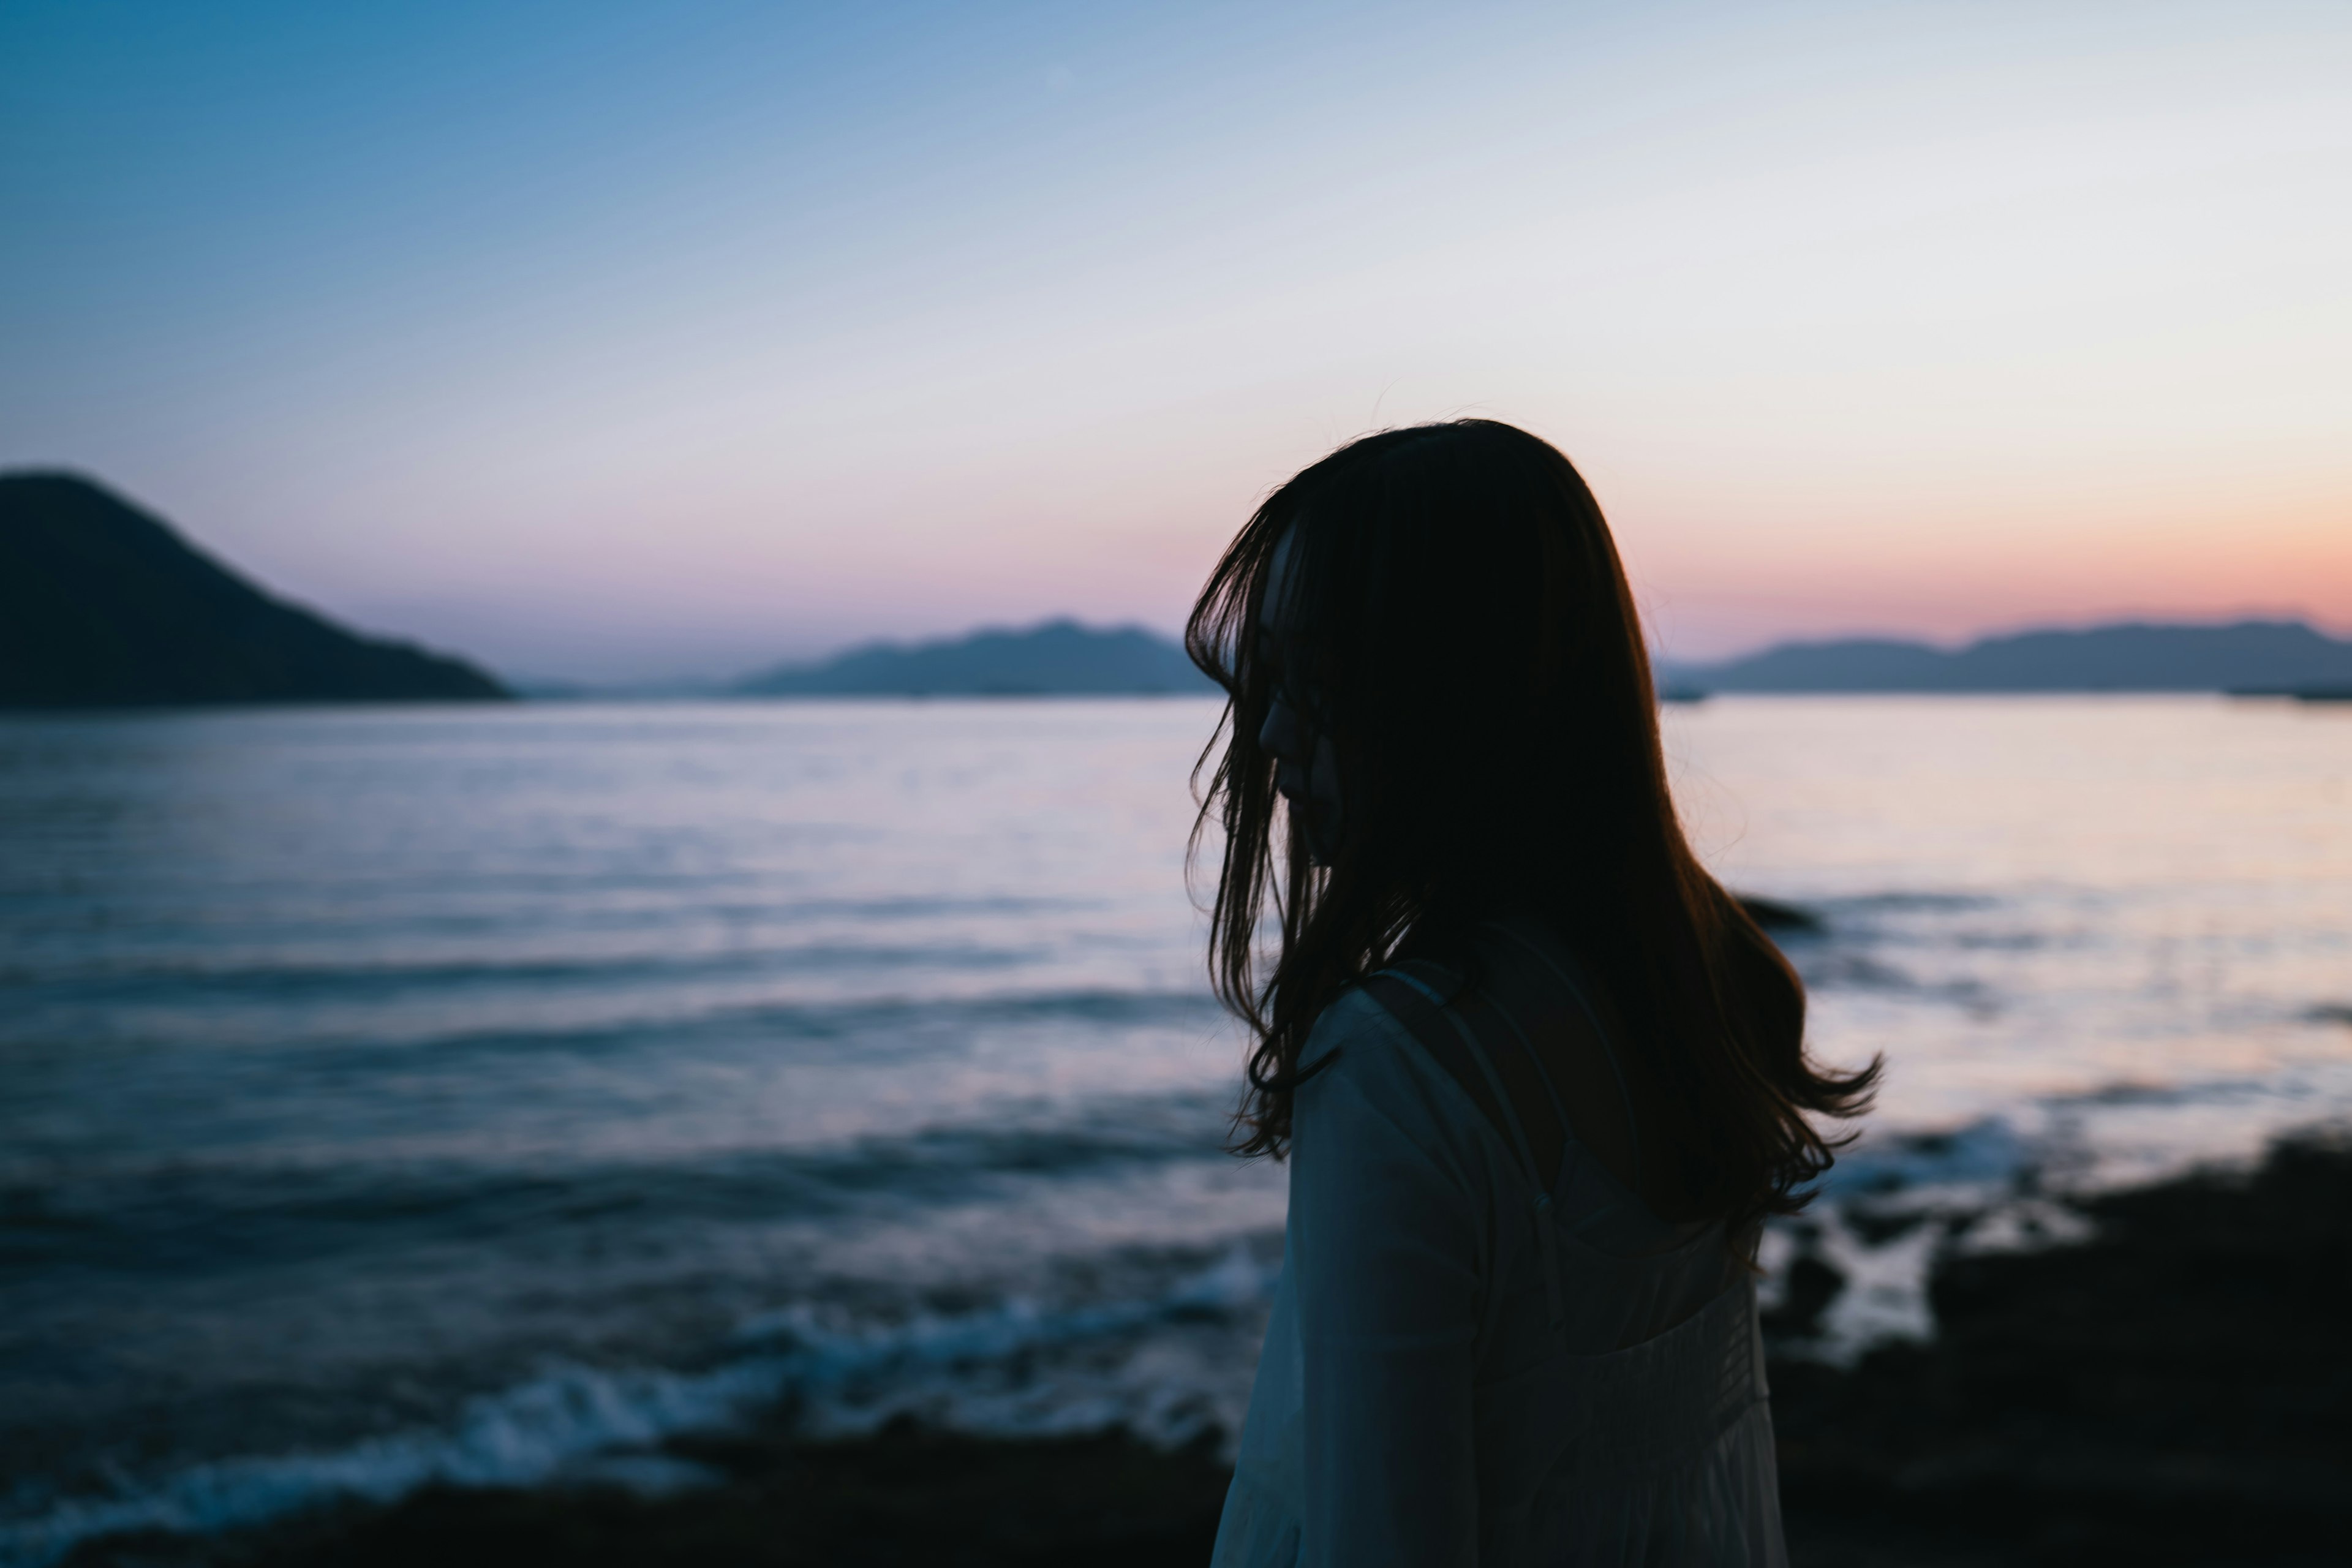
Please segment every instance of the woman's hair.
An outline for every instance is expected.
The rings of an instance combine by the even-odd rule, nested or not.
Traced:
[[[1742,1218],[1800,1208],[1833,1152],[1807,1115],[1853,1116],[1867,1103],[1880,1064],[1844,1075],[1810,1063],[1803,1050],[1804,993],[1789,963],[1689,849],[1668,792],[1651,674],[1630,590],[1598,504],[1567,458],[1544,441],[1503,423],[1473,419],[1383,432],[1357,440],[1308,468],[1265,500],[1217,564],[1187,624],[1187,652],[1229,695],[1226,717],[1200,760],[1203,772],[1223,741],[1193,834],[1196,851],[1213,822],[1223,828],[1223,863],[1211,921],[1211,965],[1219,995],[1255,1032],[1235,1150],[1279,1155],[1286,1151],[1300,1050],[1318,1015],[1347,987],[1400,955],[1444,950],[1473,921],[1511,911],[1541,916],[1579,951],[1688,1116],[1679,1184],[1706,1213]],[[1258,743],[1277,678],[1336,755],[1342,823],[1318,865],[1278,802],[1275,759]],[[1286,533],[1278,639],[1260,625],[1266,584]],[[1265,953],[1268,904],[1279,931],[1279,952]]]

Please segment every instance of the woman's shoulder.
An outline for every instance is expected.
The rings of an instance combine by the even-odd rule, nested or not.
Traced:
[[[1376,1170],[1391,1178],[1412,1170],[1442,1187],[1466,1194],[1484,1190],[1494,1180],[1489,1168],[1507,1156],[1489,1147],[1493,1135],[1481,1113],[1373,988],[1358,984],[1327,1005],[1299,1057],[1302,1077],[1293,1097],[1293,1182],[1312,1166],[1322,1187],[1333,1182],[1352,1187]]]
[[[1362,984],[1349,985],[1318,1014],[1300,1050],[1297,1065],[1301,1071],[1328,1072],[1336,1068],[1339,1061],[1350,1056],[1361,1057],[1365,1047],[1376,1051],[1391,1043],[1392,1017]]]
[[[1310,1100],[1330,1100],[1329,1089],[1339,1089],[1345,1098],[1378,1111],[1383,1119],[1412,1133],[1451,1139],[1482,1121],[1474,1103],[1414,1029],[1398,1015],[1393,985],[1377,976],[1342,991],[1320,1014],[1297,1059],[1304,1079],[1299,1092]]]

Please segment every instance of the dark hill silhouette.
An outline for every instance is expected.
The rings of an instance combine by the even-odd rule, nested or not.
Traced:
[[[509,695],[497,680],[468,663],[398,643],[365,638],[268,595],[185,542],[167,524],[89,480],[62,472],[0,474],[0,709],[303,701],[485,700]]]
[[[1906,640],[1865,639],[1783,644],[1752,656],[1712,665],[1674,666],[1668,673],[1672,684],[1711,691],[1857,692],[2193,691],[2200,690],[2292,691],[2352,683],[2352,642],[2332,638],[2298,621],[2247,621],[2218,626],[2128,623],[2075,630],[2038,630],[1985,638],[1952,652]]]
[[[1216,690],[1175,644],[1136,626],[1098,630],[1062,618],[1023,631],[994,629],[911,646],[879,644],[856,648],[820,664],[781,667],[744,679],[735,689],[742,694],[764,696],[899,696],[1204,694]]]

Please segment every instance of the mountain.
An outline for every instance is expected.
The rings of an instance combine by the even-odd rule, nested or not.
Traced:
[[[1137,626],[1096,630],[1061,618],[1022,631],[994,629],[910,646],[878,644],[854,649],[817,665],[780,667],[738,683],[737,692],[760,696],[919,696],[1136,694],[1208,694],[1217,689],[1192,665],[1180,647]]]
[[[2352,684],[2352,641],[2334,639],[2298,621],[2247,621],[2221,626],[2128,623],[2075,630],[2039,630],[1981,639],[1952,652],[1908,640],[1864,639],[1783,644],[1746,658],[1708,665],[1675,665],[1664,673],[1674,687],[1721,692],[1954,692],[2232,690],[2287,692],[2310,688]]]
[[[366,638],[272,596],[190,545],[163,521],[88,479],[61,473],[0,473],[0,709],[303,701],[487,700],[509,695],[496,679],[468,663],[403,644]]]

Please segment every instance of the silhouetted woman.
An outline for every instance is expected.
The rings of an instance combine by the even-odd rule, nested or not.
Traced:
[[[1211,951],[1220,993],[1255,1031],[1240,1150],[1290,1159],[1286,1258],[1215,1552],[1218,1567],[1783,1563],[1751,1263],[1762,1216],[1796,1210],[1831,1151],[1807,1117],[1858,1112],[1878,1071],[1824,1071],[1802,1053],[1803,991],[1786,962],[1686,847],[1668,794],[1643,638],[1598,504],[1560,452],[1510,426],[1473,419],[1367,437],[1306,469],[1264,503],[1223,558],[1192,615],[1187,647],[1232,699],[1202,826],[1224,835]]]

